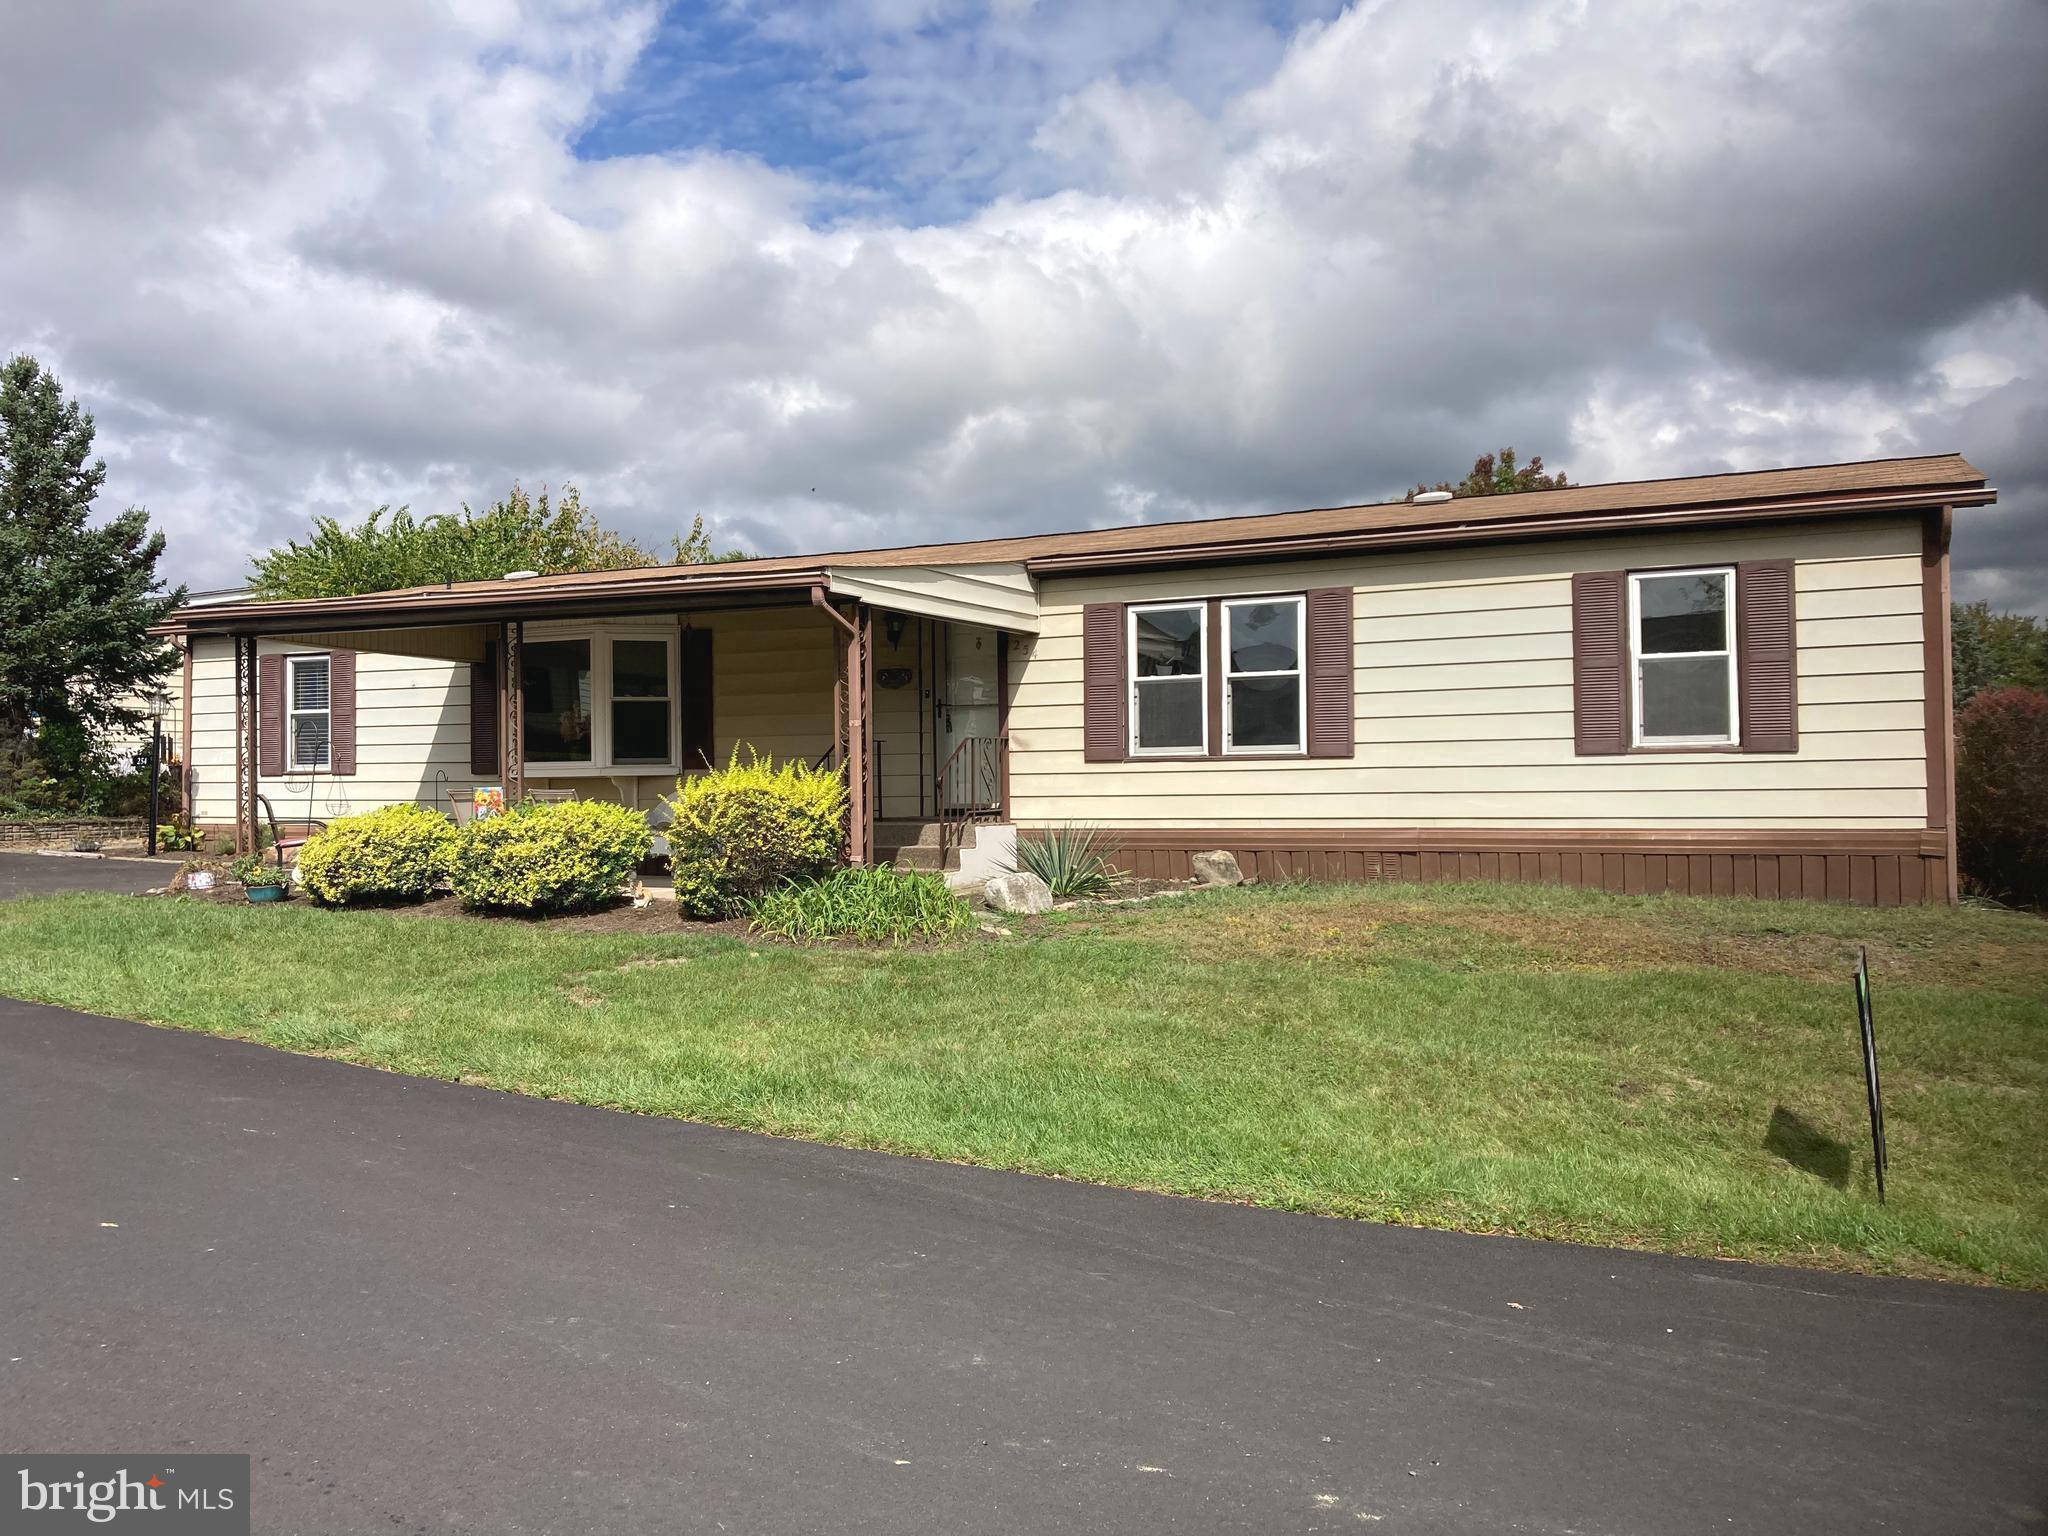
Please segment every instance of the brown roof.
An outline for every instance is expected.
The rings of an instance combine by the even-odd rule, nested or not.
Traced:
[[[558,608],[584,597],[627,600],[678,591],[743,597],[748,590],[800,587],[824,581],[827,567],[1023,562],[1036,571],[1242,558],[1378,542],[1456,542],[1478,537],[1521,537],[1684,515],[1687,520],[1733,520],[1762,515],[1861,511],[1893,506],[1976,503],[1995,499],[1982,473],[1956,453],[1773,470],[1579,486],[1424,504],[1392,502],[1235,517],[702,564],[457,583],[335,599],[211,605],[176,616],[183,626],[225,629],[237,618],[401,618],[418,608],[475,613],[508,605]]]

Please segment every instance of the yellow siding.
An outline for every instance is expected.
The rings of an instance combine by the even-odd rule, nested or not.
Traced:
[[[1011,721],[1013,814],[1025,826],[1080,820],[1111,826],[1922,827],[1926,817],[1918,522],[1901,519],[1713,533],[1701,531],[1276,564],[1048,579],[1042,586],[1042,631],[1035,641],[1017,641]],[[1086,764],[1081,747],[1081,608],[1084,603],[1283,591],[1349,583],[1355,590],[1354,659],[1359,752],[1349,761]],[[1573,751],[1570,578],[1574,570],[1795,558],[1801,749],[1783,757],[1698,752],[1580,759]]]
[[[280,820],[328,819],[405,800],[446,808],[451,790],[466,798],[478,781],[469,771],[469,672],[467,664],[365,651],[357,653],[357,773],[349,777],[303,773],[259,780]],[[833,659],[828,619],[808,608],[694,615],[692,624],[713,629],[714,731],[719,760],[748,746],[777,757],[814,758],[830,745]],[[232,648],[224,636],[196,641],[193,738],[196,820],[228,825],[234,821],[234,717]],[[651,810],[674,788],[672,775],[549,774],[536,770],[527,776],[534,787],[574,788],[581,797],[613,800]],[[322,648],[265,640],[259,647],[264,656]]]
[[[469,676],[467,664],[359,651],[357,662],[357,772],[351,776],[305,773],[260,777],[259,785],[280,821],[325,820],[402,801],[415,801],[445,807],[450,789],[467,795],[476,782],[469,772]],[[195,642],[192,756],[194,817],[202,823],[231,824],[235,821],[235,715],[232,643],[225,637],[200,637]],[[259,655],[286,655],[320,648],[262,640]]]

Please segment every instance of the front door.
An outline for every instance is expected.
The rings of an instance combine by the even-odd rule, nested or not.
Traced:
[[[1000,788],[997,738],[1000,718],[997,632],[988,627],[951,623],[944,626],[943,677],[937,700],[939,762],[941,766],[941,811],[992,810],[999,805]]]

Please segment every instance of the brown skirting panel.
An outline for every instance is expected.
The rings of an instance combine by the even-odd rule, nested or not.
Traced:
[[[1227,848],[1247,875],[1263,880],[1399,880],[1423,882],[1485,880],[1557,884],[1629,894],[1684,894],[1825,900],[1877,906],[1941,903],[1950,900],[1945,832],[1872,830],[1641,831],[1600,829],[1150,828],[1117,831],[1117,864],[1140,878],[1186,879],[1194,852]]]

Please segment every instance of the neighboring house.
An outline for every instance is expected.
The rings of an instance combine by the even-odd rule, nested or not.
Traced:
[[[321,819],[394,801],[465,802],[473,785],[570,789],[654,810],[678,774],[744,750],[848,763],[854,859],[880,860],[939,820],[1025,831],[1079,821],[1113,830],[1137,874],[1183,876],[1191,852],[1226,847],[1261,877],[1544,879],[1621,890],[1797,895],[1884,904],[1954,899],[1947,581],[1951,510],[1995,499],[1978,470],[1952,455],[718,564],[460,584],[340,599],[194,606],[176,618],[191,680],[190,763],[198,819],[252,833],[250,798],[260,788],[283,820]]]

